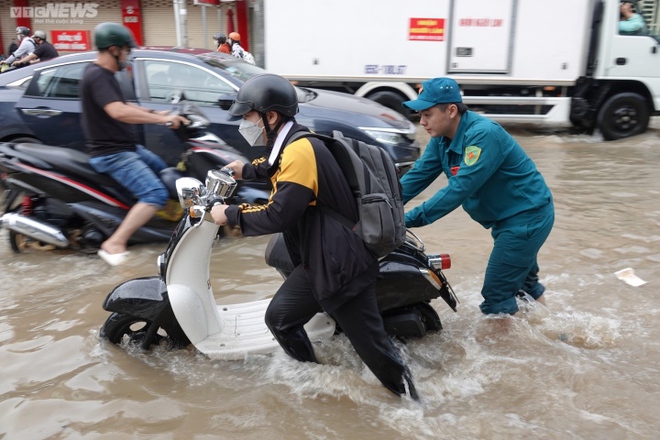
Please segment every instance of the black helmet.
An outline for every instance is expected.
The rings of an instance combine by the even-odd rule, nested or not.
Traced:
[[[213,35],[213,39],[218,41],[218,44],[221,44],[226,42],[227,38],[225,34],[221,33],[217,33]]]
[[[30,29],[24,26],[18,26],[16,29],[16,34],[19,35],[29,36],[30,32]]]
[[[269,111],[275,111],[287,117],[292,117],[298,113],[298,102],[296,90],[288,80],[280,76],[273,74],[261,74],[248,79],[239,90],[233,103],[229,109],[229,114],[233,116],[242,116],[252,110],[255,110],[263,114]]]
[[[112,46],[117,46],[121,47],[126,45],[132,48],[136,47],[135,41],[130,30],[120,24],[111,22],[105,22],[107,23],[102,23],[96,26],[94,30],[94,40],[95,44],[98,49],[106,49]]]

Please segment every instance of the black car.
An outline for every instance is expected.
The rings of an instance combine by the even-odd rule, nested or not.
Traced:
[[[213,123],[210,130],[251,159],[262,156],[265,147],[251,148],[238,132],[239,122],[220,107],[220,102],[232,99],[245,80],[266,71],[231,56],[211,51],[190,49],[140,49],[132,51],[130,67],[116,74],[127,100],[155,110],[172,110],[171,97],[182,92],[186,100],[196,103]],[[0,142],[21,140],[84,150],[84,139],[80,122],[79,82],[86,66],[96,58],[96,51],[64,56],[0,74]],[[329,134],[334,130],[342,131],[346,135],[384,148],[404,170],[419,157],[420,147],[416,140],[416,128],[410,121],[400,114],[370,100],[340,93],[304,88],[297,88],[301,111],[296,117],[298,122],[319,133]],[[145,146],[160,155],[171,165],[177,164],[181,150],[179,141],[171,129],[158,125],[149,124],[139,126],[140,140]]]

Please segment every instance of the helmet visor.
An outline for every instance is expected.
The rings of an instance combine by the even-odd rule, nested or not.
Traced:
[[[232,104],[228,111],[229,114],[233,116],[242,116],[254,109],[254,102],[243,102],[235,100]]]

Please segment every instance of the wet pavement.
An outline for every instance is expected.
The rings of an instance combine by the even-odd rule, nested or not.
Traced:
[[[391,438],[502,439],[607,438],[644,439],[656,437],[660,420],[656,406],[660,393],[660,184],[660,125],[656,119],[649,133],[630,139],[605,143],[602,138],[520,126],[508,127],[541,170],[555,197],[556,224],[539,257],[542,281],[547,287],[547,306],[522,307],[509,332],[494,332],[492,322],[479,312],[481,282],[492,243],[490,234],[459,209],[433,225],[415,230],[431,253],[451,253],[453,266],[446,274],[462,303],[455,314],[439,299],[432,303],[442,318],[444,331],[407,343],[404,350],[423,404],[393,397],[365,367],[342,336],[319,348],[322,365],[297,363],[280,352],[270,356],[251,356],[239,361],[211,360],[193,352],[158,349],[148,352],[114,346],[99,340],[98,330],[108,315],[100,305],[112,287],[132,277],[156,275],[156,258],[165,245],[134,246],[130,266],[111,268],[95,257],[66,252],[27,252],[16,256],[8,247],[6,230],[0,233],[0,439],[140,438],[167,439],[376,439]],[[238,301],[266,298],[280,286],[280,276],[263,262],[267,237],[249,238],[224,238],[213,249],[211,282],[217,295]],[[615,272],[629,268],[646,284],[635,287],[616,277]],[[444,177],[409,204],[413,207],[443,185]]]

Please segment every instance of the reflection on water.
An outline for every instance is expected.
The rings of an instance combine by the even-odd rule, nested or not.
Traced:
[[[523,304],[507,332],[494,332],[491,320],[479,314],[481,280],[491,245],[490,235],[460,210],[431,226],[415,230],[431,252],[451,253],[453,265],[446,273],[461,301],[456,314],[441,301],[433,302],[443,321],[444,331],[402,345],[424,403],[420,405],[391,396],[363,366],[344,336],[317,348],[322,365],[301,364],[280,353],[270,356],[252,356],[240,361],[214,361],[187,350],[171,352],[161,348],[148,352],[111,346],[98,340],[98,329],[108,315],[100,306],[110,289],[126,279],[156,274],[155,259],[165,246],[157,245],[135,247],[131,266],[111,269],[94,257],[62,252],[13,255],[3,232],[0,242],[0,363],[0,439],[90,438],[353,439],[410,438],[654,438],[659,422],[655,405],[660,394],[660,296],[656,295],[660,271],[660,179],[656,170],[660,157],[660,133],[658,128],[633,139],[604,143],[596,136],[573,135],[566,131],[544,131],[523,126],[510,128],[538,165],[553,192],[557,211],[555,227],[539,257],[543,281],[548,288],[548,307]],[[223,239],[214,249],[211,278],[216,293],[237,301],[267,297],[280,285],[280,276],[263,262],[267,237]],[[633,288],[615,277],[613,273],[628,266],[648,284]],[[443,177],[410,205],[418,203],[443,184]]]

